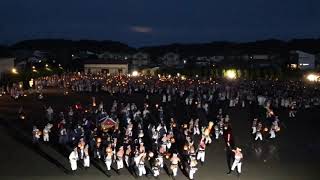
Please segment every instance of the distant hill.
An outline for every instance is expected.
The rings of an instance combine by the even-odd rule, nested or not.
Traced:
[[[86,40],[82,40],[76,41],[60,39],[39,39],[35,40],[28,40],[19,42],[11,46],[12,49],[22,49],[43,50],[49,50],[47,51],[54,50],[67,49],[71,51],[86,50],[97,52],[99,52],[108,51],[117,53],[126,52],[134,52],[135,50],[136,49],[130,47],[127,45],[119,42],[111,41],[104,41]]]
[[[167,52],[173,52],[178,53],[183,56],[203,56],[222,55],[227,54],[258,53],[267,53],[271,52],[276,53],[285,53],[291,50],[300,50],[305,51],[311,53],[320,53],[320,39],[296,39],[289,41],[283,41],[274,39],[265,40],[259,41],[242,43],[226,42],[216,42],[197,44],[174,44],[157,46],[149,47],[142,47],[138,50],[149,53],[154,56],[158,56]]]
[[[148,53],[153,57],[158,57],[168,52],[174,52],[179,54],[183,57],[198,56],[206,56],[231,54],[256,53],[267,53],[271,52],[276,53],[286,53],[291,50],[300,50],[312,53],[320,53],[320,39],[295,39],[288,41],[283,41],[275,39],[271,39],[252,42],[240,43],[219,41],[221,42],[214,42],[194,44],[181,44],[177,43],[173,44],[154,46],[150,46],[142,47],[137,49],[121,42],[111,41],[81,40],[77,41],[61,39],[37,39],[35,40],[28,40],[19,42],[9,47],[0,46],[0,53],[5,54],[10,53],[10,50],[24,49],[37,50],[46,50],[54,52],[62,52],[60,51],[71,53],[71,52],[87,50],[99,53],[106,51],[113,53],[129,53],[131,54],[140,51]]]

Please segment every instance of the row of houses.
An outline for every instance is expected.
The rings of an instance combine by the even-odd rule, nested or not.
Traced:
[[[266,67],[275,65],[284,64],[289,68],[293,69],[310,70],[315,69],[320,56],[306,52],[297,50],[298,51],[290,51],[288,56],[283,57],[279,54],[273,53],[243,53],[236,55],[226,54],[228,55],[202,56],[192,56],[186,57],[173,52],[166,53],[161,56],[154,59],[147,53],[143,52],[139,52],[131,55],[127,54],[105,52],[99,54],[88,51],[84,51],[73,54],[71,56],[72,61],[79,63],[84,67],[84,71],[90,73],[96,73],[100,72],[103,73],[118,74],[116,73],[126,74],[135,69],[154,69],[154,67],[159,67],[182,68],[187,65],[204,66],[219,65],[223,64],[228,65],[241,65],[250,66],[254,68]],[[15,57],[10,57],[0,58],[0,73],[7,72],[15,66],[23,65],[27,63],[40,63],[43,61],[47,62],[49,60],[54,63],[55,60],[50,57],[50,53],[41,51],[35,51],[28,55],[26,60],[17,62]]]

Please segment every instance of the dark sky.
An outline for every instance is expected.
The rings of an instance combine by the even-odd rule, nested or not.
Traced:
[[[320,38],[320,0],[0,0],[0,43],[11,43],[21,40],[39,38],[57,38],[80,39],[114,40],[123,42],[133,46],[151,45],[178,42],[205,42],[226,40],[231,41],[249,41],[261,39],[277,38],[286,40],[292,38]]]

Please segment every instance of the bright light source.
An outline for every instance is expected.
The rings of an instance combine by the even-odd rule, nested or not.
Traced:
[[[45,67],[48,67],[50,65],[46,64],[45,63]]]
[[[32,87],[33,87],[34,83],[34,80],[32,78],[29,82],[29,86]]]
[[[14,74],[18,74],[18,72],[16,68],[12,68],[11,72]]]
[[[197,74],[196,77],[197,78],[200,76]]]
[[[185,76],[181,76],[181,80],[186,80],[186,77]]]
[[[137,77],[135,76],[139,76],[139,75],[138,71],[133,71],[132,74],[132,76]]]
[[[32,66],[32,69],[35,69],[35,66]]]
[[[180,73],[177,73],[177,76],[180,77]]]
[[[236,74],[236,70],[227,70],[225,73],[225,77],[229,79],[236,79],[237,78]]]
[[[61,64],[58,64],[59,67],[61,67]]]
[[[312,81],[310,82],[314,82],[319,81],[320,77],[319,75],[315,74],[311,74],[307,75],[307,80]]]
[[[183,63],[186,64],[188,62],[185,60],[183,60]]]

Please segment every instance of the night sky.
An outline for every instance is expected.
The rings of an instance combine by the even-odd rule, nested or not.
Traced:
[[[46,38],[87,39],[120,41],[133,46],[154,45],[176,42],[185,43],[219,41],[225,40],[232,41],[250,41],[273,38],[287,40],[291,38],[320,38],[320,0],[315,0],[0,0],[0,44],[8,44],[27,39]]]

